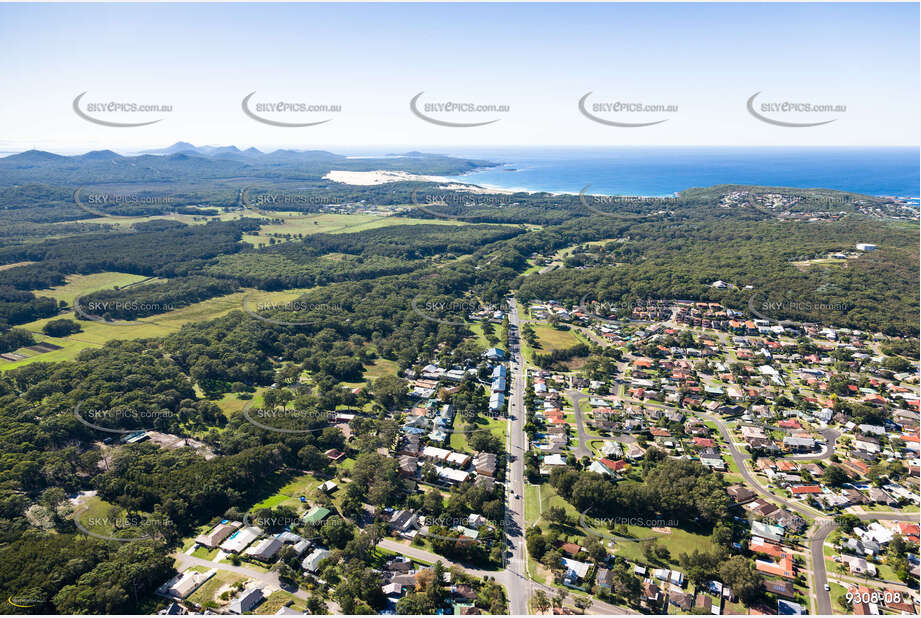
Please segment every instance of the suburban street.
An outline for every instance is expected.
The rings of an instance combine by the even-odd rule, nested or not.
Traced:
[[[814,520],[813,532],[807,536],[812,565],[813,593],[816,603],[816,614],[832,614],[832,606],[829,591],[825,590],[828,579],[824,556],[823,545],[827,538],[837,527],[832,519],[821,517],[819,512],[796,501],[779,496],[762,486],[746,466],[749,456],[738,449],[724,421],[718,417],[702,412],[694,412],[696,416],[714,423],[728,446],[730,454],[746,484],[750,489],[768,500],[781,503],[785,508]],[[908,514],[885,512],[854,513],[862,520],[917,521],[917,514]],[[840,434],[836,430],[828,429],[820,432],[827,441],[827,448],[821,453],[810,457],[813,459],[828,459],[833,452],[833,445]],[[624,397],[625,402],[668,410],[679,410],[672,406],[637,401]],[[791,459],[804,458],[795,456],[784,456]],[[577,399],[573,398],[574,406]]]

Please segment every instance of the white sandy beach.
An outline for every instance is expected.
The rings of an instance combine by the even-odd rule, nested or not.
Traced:
[[[462,191],[484,194],[510,194],[514,191],[495,188],[486,188],[475,185],[458,182],[454,179],[448,177],[412,174],[407,172],[382,170],[366,171],[332,170],[323,177],[331,181],[346,184],[362,186],[378,185],[387,183],[412,181],[417,182],[431,182],[446,183],[438,188],[443,190]]]

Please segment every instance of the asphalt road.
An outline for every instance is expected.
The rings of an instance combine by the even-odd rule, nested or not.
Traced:
[[[514,615],[524,615],[528,613],[528,601],[532,594],[532,584],[527,571],[524,508],[524,456],[528,449],[528,438],[524,431],[526,412],[523,399],[526,384],[525,371],[518,336],[509,336],[509,356],[514,368],[510,367],[510,386],[508,416],[508,437],[507,441],[508,463],[506,475],[506,536],[511,555],[506,558],[507,587],[510,613]],[[520,333],[520,319],[517,308],[517,302],[512,297],[509,312],[509,327]]]

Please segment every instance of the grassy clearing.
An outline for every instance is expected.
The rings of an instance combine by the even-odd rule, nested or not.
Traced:
[[[832,582],[828,582],[831,589],[829,592],[832,608],[832,612],[838,614],[847,614],[851,613],[843,610],[841,606],[837,601],[838,598],[846,595],[847,589],[839,584]]]
[[[24,266],[36,263],[32,261],[22,261],[20,262],[12,263],[8,264],[0,265],[0,271],[6,270],[14,268],[21,266]]]
[[[368,214],[319,214],[311,217],[286,219],[282,224],[268,224],[261,227],[257,235],[243,235],[243,241],[255,246],[268,245],[270,238],[269,234],[278,234],[307,235],[321,233],[334,233],[356,232],[390,226],[401,225],[431,224],[436,223],[442,225],[469,225],[469,223],[457,221],[434,221],[427,219],[420,219]]]
[[[215,607],[224,604],[226,601],[216,598],[222,591],[238,583],[243,583],[247,581],[246,577],[228,571],[218,570],[212,577],[188,597],[188,600],[201,606],[206,607]]]
[[[217,556],[220,551],[218,548],[210,549],[203,546],[199,546],[190,554],[194,557],[199,558],[211,561]]]
[[[248,289],[235,293],[210,299],[168,312],[133,322],[106,323],[79,319],[83,331],[64,338],[49,337],[41,333],[42,327],[50,320],[62,318],[75,319],[73,311],[53,317],[34,321],[20,326],[34,334],[37,342],[50,342],[63,348],[17,361],[0,360],[0,372],[38,361],[51,362],[74,360],[82,349],[101,346],[111,340],[139,339],[165,336],[178,330],[185,324],[217,318],[232,311],[242,309],[243,299],[252,293],[257,292],[249,301],[250,308],[254,310],[257,303],[266,302],[284,303],[294,300],[304,293],[307,289],[295,289],[276,292],[264,292]]]
[[[450,449],[460,452],[464,452],[469,450],[468,443],[468,434],[463,432],[473,431],[461,416],[457,415],[454,420],[454,433],[451,434],[450,441]],[[505,443],[507,427],[507,421],[504,419],[481,418],[476,427],[476,430],[488,430]]]
[[[110,271],[86,275],[67,275],[65,284],[45,290],[39,290],[35,292],[36,296],[45,296],[65,301],[69,305],[73,305],[75,298],[97,291],[119,288],[142,281],[149,278],[144,276]]]
[[[535,324],[533,327],[537,336],[540,347],[540,352],[544,353],[548,353],[554,350],[567,349],[581,343],[578,337],[570,330],[558,330],[549,325],[541,324]]]
[[[263,508],[276,507],[280,505],[289,506],[298,510],[302,508],[302,504],[299,499],[300,496],[305,496],[309,502],[315,497],[317,489],[323,481],[310,474],[305,474],[293,478],[274,493],[258,503],[254,504],[252,508]]]
[[[372,364],[365,366],[364,378],[365,378],[374,380],[381,377],[390,376],[396,376],[400,365],[395,361],[382,358],[376,358]]]
[[[628,525],[626,535],[637,540],[618,540],[612,545],[608,545],[610,551],[619,556],[631,561],[649,565],[650,561],[645,555],[644,546],[650,539],[654,539],[657,546],[667,548],[670,556],[665,560],[656,559],[655,566],[679,568],[679,557],[681,553],[691,554],[695,549],[702,551],[711,551],[715,546],[708,535],[681,529],[676,527],[670,527],[670,532],[658,532],[649,527]],[[611,533],[600,528],[600,532]],[[622,530],[617,532],[622,535]]]
[[[109,225],[116,228],[127,228],[137,223],[158,220],[162,220],[177,221],[189,225],[198,225],[203,224],[209,221],[225,221],[243,218],[239,210],[234,212],[224,212],[215,217],[204,217],[200,215],[178,215],[144,216],[127,217],[123,216],[109,217],[93,217],[79,220],[67,223],[84,223],[105,225]]]
[[[278,590],[273,592],[257,607],[253,610],[253,614],[270,615],[274,614],[284,606],[289,606],[298,611],[305,611],[305,603],[286,591]]]

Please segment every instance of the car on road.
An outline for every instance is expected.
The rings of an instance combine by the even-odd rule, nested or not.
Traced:
[[[824,586],[824,588],[826,591],[830,591],[831,590],[830,585],[826,583]]]

